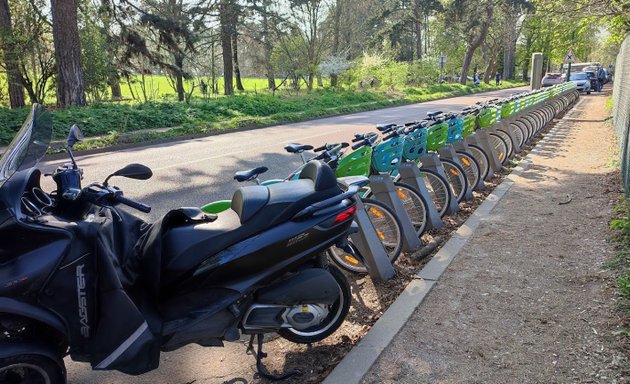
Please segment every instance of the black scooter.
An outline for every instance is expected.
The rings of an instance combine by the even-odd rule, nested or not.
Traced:
[[[171,351],[193,342],[205,346],[222,346],[224,341],[237,341],[243,333],[251,335],[250,348],[257,335],[256,363],[263,377],[284,378],[268,374],[261,363],[263,334],[275,333],[295,343],[312,343],[326,338],[342,324],[351,302],[350,288],[342,272],[327,263],[323,251],[334,245],[342,247],[354,223],[356,184],[343,193],[328,165],[312,161],[304,169],[299,180],[267,186],[249,186],[238,189],[232,198],[232,209],[217,215],[208,215],[195,208],[174,209],[155,223],[148,224],[121,208],[121,204],[148,213],[151,207],[125,198],[122,191],[108,183],[113,176],[144,180],[153,176],[149,167],[133,163],[113,173],[103,182],[81,187],[82,173],[70,151],[82,134],[76,125],[71,129],[67,150],[71,161],[51,174],[58,188],[50,194],[40,188],[41,172],[36,167],[48,148],[52,130],[51,117],[37,104],[0,161],[0,383],[65,383],[65,370],[62,358],[68,353],[73,360],[90,362],[93,368],[139,374],[158,368],[160,351]]]

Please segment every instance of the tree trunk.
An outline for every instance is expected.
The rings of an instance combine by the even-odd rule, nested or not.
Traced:
[[[24,92],[22,84],[22,77],[18,61],[18,55],[13,38],[10,12],[7,0],[0,0],[0,47],[3,52],[3,57],[5,64],[7,76],[9,99],[11,108],[18,108],[24,106]]]
[[[224,95],[234,95],[233,80],[233,71],[232,48],[231,39],[233,32],[232,24],[231,26],[233,8],[231,0],[222,0],[219,7],[220,15],[221,37],[221,42],[223,58],[224,73],[223,77],[224,81]]]
[[[516,29],[517,20],[516,10],[512,7],[511,7],[506,18],[505,33],[503,64],[503,79],[510,80],[514,79],[515,65],[515,58],[517,34]]]
[[[236,82],[236,86],[239,91],[245,91],[242,83],[240,70],[238,58],[238,52],[237,33],[232,34],[232,47],[233,55],[234,71]]]
[[[462,68],[462,72],[460,82],[461,84],[465,85],[467,80],[468,71],[475,51],[484,41],[488,31],[490,24],[492,20],[493,12],[493,7],[489,5],[486,9],[486,19],[482,22],[480,32],[478,36],[471,42],[469,44],[466,51]]]
[[[415,37],[416,59],[420,60],[422,57],[422,36],[421,29],[422,31],[421,16],[421,0],[414,0],[414,7],[413,11],[414,15],[414,19],[413,24],[414,22]]]
[[[314,73],[309,73],[308,78],[307,89],[309,92],[313,90],[314,78],[315,77]]]
[[[337,87],[338,83],[338,75],[336,74],[331,74],[330,77],[331,83],[331,87]]]
[[[109,77],[108,82],[111,92],[111,96],[112,100],[121,100],[122,98],[122,93],[120,83],[120,77],[118,73],[114,73]]]
[[[131,96],[133,100],[136,100],[136,96],[133,90],[133,88],[131,84],[131,80],[129,75],[127,73],[125,76],[127,85],[130,92]]]
[[[184,56],[178,56],[174,58],[176,69],[173,74],[175,77],[175,86],[179,102],[185,101],[185,93],[183,81],[184,81],[183,75],[184,73],[183,67],[184,61]]]
[[[264,62],[267,80],[268,80],[268,89],[275,92],[276,86],[273,66],[271,60],[273,48],[273,45],[270,38],[270,27],[268,17],[268,10],[271,4],[271,0],[263,0],[262,5],[263,6],[262,13],[262,36],[264,55]]]
[[[57,103],[59,107],[63,107],[71,105],[86,105],[83,74],[81,66],[81,50],[79,34],[77,22],[77,0],[51,0],[51,5],[53,24],[53,36],[54,42],[57,73]]]
[[[496,70],[498,59],[498,58],[493,58],[489,64],[484,74],[483,81],[487,84],[495,77],[493,76],[496,72]]]

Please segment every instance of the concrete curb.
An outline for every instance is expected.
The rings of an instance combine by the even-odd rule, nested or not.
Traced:
[[[436,283],[475,232],[482,220],[487,219],[492,211],[515,183],[514,177],[522,174],[532,163],[531,154],[536,154],[533,149],[493,191],[485,200],[461,226],[406,287],[400,295],[356,346],[351,350],[325,379],[322,384],[358,384],[381,354],[406,323],[416,309],[423,301]],[[537,144],[545,144],[565,127],[563,119],[571,115],[574,107],[578,107],[582,100],[579,100]]]

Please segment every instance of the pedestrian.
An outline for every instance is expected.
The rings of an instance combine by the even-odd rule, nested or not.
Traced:
[[[480,84],[480,79],[478,74],[475,70],[473,77],[475,87],[478,87]]]
[[[496,86],[499,86],[500,85],[501,75],[499,71],[497,71],[495,75],[495,78]]]

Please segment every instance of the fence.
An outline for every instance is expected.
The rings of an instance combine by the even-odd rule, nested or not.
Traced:
[[[617,57],[614,72],[614,77],[613,100],[614,105],[613,116],[613,122],[619,143],[620,147],[620,158],[622,175],[626,196],[630,196],[630,139],[629,135],[630,129],[630,35],[628,35],[621,45],[620,51]]]

